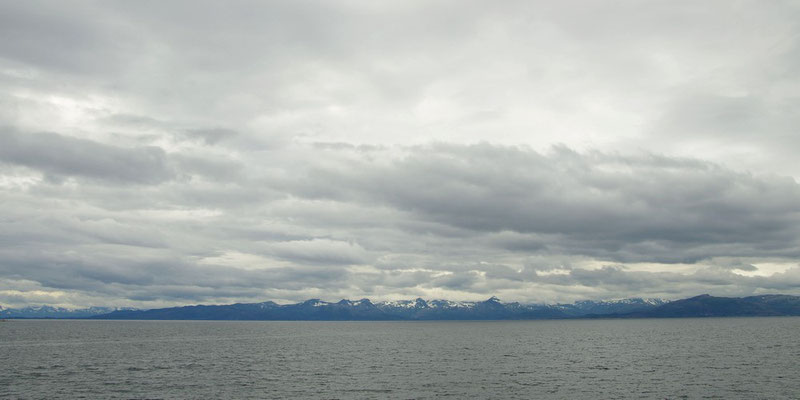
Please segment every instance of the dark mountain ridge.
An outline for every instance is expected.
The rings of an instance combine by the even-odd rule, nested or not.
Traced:
[[[128,308],[123,309],[107,307],[93,307],[78,309],[72,309],[57,307],[42,305],[44,306],[35,306],[20,308],[5,308],[0,305],[0,318],[25,318],[48,319],[81,319],[98,315],[107,314],[119,310],[132,310]]]
[[[516,320],[594,318],[664,318],[697,317],[774,316],[800,316],[800,296],[780,295],[765,295],[736,298],[701,295],[694,297],[670,302],[658,299],[645,299],[637,298],[607,301],[580,301],[570,304],[523,304],[515,302],[505,303],[494,297],[478,302],[461,302],[445,300],[427,300],[421,299],[380,302],[374,303],[368,299],[327,302],[315,298],[298,303],[281,305],[270,301],[259,303],[239,303],[227,305],[198,305],[145,310],[127,309],[115,309],[96,307],[79,310],[60,309],[49,307],[28,307],[24,309],[0,309],[0,318],[70,318],[160,320],[289,320],[327,321],[362,320],[388,321],[397,320]]]
[[[629,299],[613,301],[583,301],[570,304],[536,304],[504,303],[495,297],[479,302],[458,302],[443,300],[428,301],[421,299],[374,303],[367,298],[355,301],[344,300],[334,303],[313,299],[297,304],[279,305],[273,302],[211,306],[193,306],[146,310],[123,310],[92,317],[102,319],[180,319],[229,320],[513,320],[591,318],[655,318],[688,317],[759,316],[781,316],[800,315],[800,297],[784,295],[766,295],[737,298],[715,297],[706,295],[669,302],[656,299]]]
[[[694,317],[729,317],[752,316],[800,316],[800,296],[780,295],[763,295],[738,298],[716,297],[705,294],[690,298],[673,301],[652,309],[635,311],[626,313],[617,313],[602,315],[598,314],[592,316],[599,317],[630,318],[671,318]]]

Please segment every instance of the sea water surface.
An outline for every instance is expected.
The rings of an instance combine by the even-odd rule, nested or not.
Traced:
[[[55,398],[158,398],[181,399],[212,398],[426,399],[435,398],[557,398],[561,399],[674,398],[768,399],[800,398],[800,318],[766,318],[441,322],[275,322],[14,320],[0,323],[0,398],[50,399]]]

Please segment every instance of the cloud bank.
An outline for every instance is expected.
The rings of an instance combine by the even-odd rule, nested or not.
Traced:
[[[797,75],[800,8],[790,2],[676,2],[576,4],[549,2],[388,2],[172,2],[167,4],[118,2],[47,3],[0,4],[0,304],[109,305],[157,306],[244,301],[358,298],[391,299],[421,296],[473,301],[496,295],[507,301],[548,302],[640,296],[674,298],[700,294],[800,293],[800,171],[796,162],[799,85]]]

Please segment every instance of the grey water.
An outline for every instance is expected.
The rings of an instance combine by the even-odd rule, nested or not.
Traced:
[[[0,398],[50,399],[57,398],[218,398],[423,399],[438,398],[547,399],[688,398],[757,399],[800,398],[800,318],[769,318],[444,322],[281,322],[14,320],[0,323]]]

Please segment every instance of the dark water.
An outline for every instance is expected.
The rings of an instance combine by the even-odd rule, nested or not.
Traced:
[[[738,318],[728,319],[535,321],[515,322],[183,322],[161,321],[9,321],[0,323],[0,398],[452,398],[725,398],[800,398],[800,318]]]

